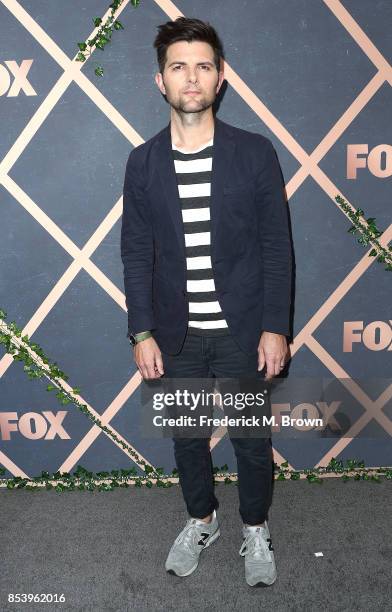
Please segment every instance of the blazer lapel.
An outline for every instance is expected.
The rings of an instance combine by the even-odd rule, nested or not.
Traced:
[[[216,244],[216,234],[219,223],[219,219],[223,205],[223,188],[229,172],[235,146],[231,132],[226,129],[226,124],[215,117],[212,170],[211,175],[211,191],[210,204],[211,226],[211,252],[215,254]],[[163,190],[164,199],[169,211],[175,230],[178,243],[184,258],[186,257],[186,250],[180,198],[172,153],[171,130],[171,122],[162,131],[160,137],[157,141],[156,154],[156,165]]]
[[[212,169],[211,180],[210,214],[211,218],[211,253],[214,257],[217,252],[217,232],[224,203],[223,189],[229,175],[235,146],[231,131],[227,129],[226,124],[215,117]]]

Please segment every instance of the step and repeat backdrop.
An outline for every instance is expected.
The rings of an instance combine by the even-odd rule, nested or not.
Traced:
[[[182,14],[211,22],[224,42],[226,83],[216,112],[223,121],[270,137],[279,157],[287,193],[294,249],[294,299],[291,362],[285,376],[297,386],[291,400],[271,406],[278,412],[304,417],[329,415],[337,436],[322,435],[313,427],[297,428],[291,436],[273,432],[274,461],[299,469],[327,464],[332,458],[364,460],[367,466],[391,466],[392,396],[392,276],[348,231],[351,224],[334,199],[338,194],[375,221],[387,243],[392,239],[391,185],[392,167],[392,98],[391,37],[392,3],[388,0],[180,0],[142,0],[138,9],[125,1],[118,15],[125,29],[115,33],[104,51],[97,49],[85,63],[75,62],[78,42],[88,41],[94,31],[93,18],[108,15],[108,0],[0,0],[0,186],[1,218],[0,263],[0,308],[69,376],[65,388],[80,387],[79,400],[146,462],[167,472],[175,467],[171,438],[145,437],[141,428],[141,380],[126,336],[127,322],[120,250],[123,178],[129,152],[168,124],[170,109],[153,81],[157,68],[153,41],[159,25]],[[0,464],[6,468],[6,475],[35,476],[43,471],[71,472],[79,465],[94,471],[136,467],[132,457],[72,404],[62,405],[46,389],[48,379],[29,380],[24,368],[0,347]],[[236,461],[227,434],[211,443],[214,464],[236,470]],[[326,380],[333,383],[333,392],[315,402],[305,381]],[[103,78],[94,73],[99,63],[105,68]],[[350,401],[350,417],[343,408]]]

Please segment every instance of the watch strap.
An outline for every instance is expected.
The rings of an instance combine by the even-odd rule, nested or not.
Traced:
[[[134,334],[134,337],[137,343],[152,336],[151,330],[150,332],[149,330],[147,331],[141,332]]]

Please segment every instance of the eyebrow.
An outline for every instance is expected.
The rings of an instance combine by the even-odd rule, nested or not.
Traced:
[[[169,67],[175,64],[187,65],[186,64],[186,62],[182,61],[173,61],[167,66]],[[201,65],[208,64],[212,66],[214,66],[214,64],[212,61],[206,60],[207,61],[198,62],[197,65]]]

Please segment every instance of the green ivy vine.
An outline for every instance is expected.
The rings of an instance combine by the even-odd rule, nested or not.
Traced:
[[[55,396],[62,405],[72,403],[92,421],[127,451],[133,461],[145,471],[145,476],[138,476],[135,468],[93,473],[79,465],[73,474],[56,472],[51,475],[44,471],[38,476],[28,479],[19,477],[0,479],[0,485],[12,489],[36,490],[53,488],[57,491],[76,490],[112,490],[118,487],[128,487],[130,482],[137,486],[152,487],[155,481],[156,486],[167,487],[172,486],[172,479],[177,477],[177,471],[175,467],[170,475],[165,475],[161,467],[154,468],[147,464],[131,447],[118,437],[112,429],[106,426],[82,403],[74,396],[80,393],[80,388],[76,387],[69,391],[63,387],[62,381],[68,381],[68,376],[60,370],[56,362],[52,363],[38,344],[30,341],[27,335],[22,336],[22,332],[15,322],[6,323],[7,313],[0,309],[0,341],[7,353],[12,354],[14,360],[24,362],[23,368],[30,379],[46,377],[50,382],[45,389],[49,392],[56,391]],[[380,483],[381,477],[392,480],[392,467],[365,468],[363,461],[348,459],[345,464],[333,458],[326,467],[298,470],[289,470],[287,461],[280,465],[274,464],[276,480],[298,480],[304,476],[308,482],[322,483],[322,475],[334,472],[344,480],[369,480]],[[377,256],[378,263],[387,263],[385,270],[392,271],[392,245],[386,249],[380,245],[378,238],[383,234],[376,228],[374,216],[366,219],[366,225],[359,220],[364,211],[358,207],[356,211],[338,194],[335,199],[353,223],[347,232],[360,235],[357,241],[365,247],[369,244],[373,247],[368,256]],[[124,25],[114,16],[125,0],[115,0],[109,5],[110,13],[104,23],[101,17],[93,18],[94,26],[98,29],[95,35],[86,42],[76,43],[79,50],[75,60],[84,63],[96,48],[103,50],[110,42],[114,31],[124,30]],[[225,464],[222,468],[214,467],[214,480],[217,485],[223,479],[224,484],[237,483],[237,474],[227,472],[228,468]],[[97,76],[103,76],[104,70],[99,64],[94,71]],[[140,0],[131,0],[131,5],[135,8],[140,5]],[[6,470],[0,467],[0,476],[4,476]]]
[[[366,221],[366,225],[360,221],[360,217],[365,213],[362,209],[358,208],[354,211],[350,204],[343,198],[339,194],[334,199],[347,214],[353,223],[347,231],[354,235],[358,233],[360,236],[356,241],[366,247],[370,245],[373,247],[369,253],[369,257],[377,257],[377,261],[380,263],[387,263],[387,267],[383,268],[387,271],[392,271],[392,247],[390,244],[386,250],[379,242],[378,239],[383,233],[376,226],[375,221],[375,217],[369,217]]]
[[[117,436],[111,428],[105,425],[89,410],[87,405],[80,402],[75,395],[80,393],[80,387],[74,387],[70,392],[61,384],[69,378],[58,366],[47,357],[39,344],[30,341],[27,335],[22,336],[22,331],[13,320],[10,324],[6,322],[7,314],[4,310],[0,310],[0,342],[5,348],[6,352],[12,355],[14,360],[24,362],[23,368],[30,379],[47,378],[50,383],[46,387],[47,392],[56,391],[55,396],[62,405],[72,403],[92,421],[127,451],[130,457],[144,472],[144,476],[137,476],[136,468],[116,470],[94,474],[79,465],[74,473],[56,472],[51,475],[44,470],[40,476],[30,478],[15,477],[0,480],[0,486],[5,486],[9,489],[18,489],[23,488],[27,490],[49,489],[53,488],[57,491],[76,490],[112,490],[118,487],[128,487],[130,482],[139,487],[143,486],[152,487],[154,483],[160,487],[169,487],[173,485],[172,479],[177,477],[178,471],[175,467],[170,474],[164,474],[162,467],[154,468],[141,459],[137,452]],[[303,476],[311,483],[322,483],[322,476],[332,472],[339,475],[344,480],[369,480],[380,483],[381,477],[392,480],[392,468],[387,467],[373,468],[365,468],[364,462],[350,459],[344,463],[333,458],[326,467],[322,467],[300,470],[289,470],[287,461],[278,466],[274,463],[274,472],[277,473],[276,480],[298,480]],[[226,464],[220,468],[214,466],[214,480],[217,485],[221,478],[226,485],[237,481],[237,474],[227,472],[228,468]],[[0,467],[0,476],[4,476],[6,470]]]
[[[78,42],[77,46],[79,50],[75,59],[80,62],[85,62],[95,48],[102,50],[104,50],[106,45],[111,42],[112,35],[114,31],[123,30],[124,26],[119,20],[115,18],[115,14],[118,9],[123,4],[125,0],[115,0],[108,6],[111,10],[109,15],[104,23],[101,17],[94,17],[92,20],[95,27],[98,28],[97,33],[90,39],[85,42]],[[104,73],[104,68],[98,64],[94,71],[97,77],[102,77]],[[140,4],[140,0],[131,0],[131,5],[136,9]]]
[[[56,472],[51,475],[46,471],[42,471],[41,475],[30,479],[19,477],[0,479],[0,485],[9,489],[22,489],[35,491],[42,490],[53,490],[60,492],[79,490],[88,491],[112,491],[118,488],[127,488],[132,484],[137,487],[145,487],[150,488],[154,486],[166,488],[173,486],[173,479],[178,479],[178,471],[175,467],[170,475],[165,475],[162,468],[153,469],[149,466],[145,466],[146,476],[136,476],[136,468],[113,470],[94,473],[79,465],[73,473],[63,472]],[[343,461],[333,458],[326,467],[315,468],[300,470],[289,470],[287,461],[279,465],[274,462],[275,481],[299,480],[304,477],[310,483],[322,484],[325,479],[324,475],[333,473],[341,478],[343,482],[364,480],[379,483],[383,480],[392,480],[392,467],[365,468],[364,462],[351,459],[346,460],[346,465]],[[213,470],[215,487],[221,482],[226,485],[233,483],[238,487],[238,477],[236,473],[227,473],[228,467],[226,463],[223,467],[214,466]],[[4,476],[6,470],[0,467],[0,476]],[[155,471],[155,478],[151,476]]]

